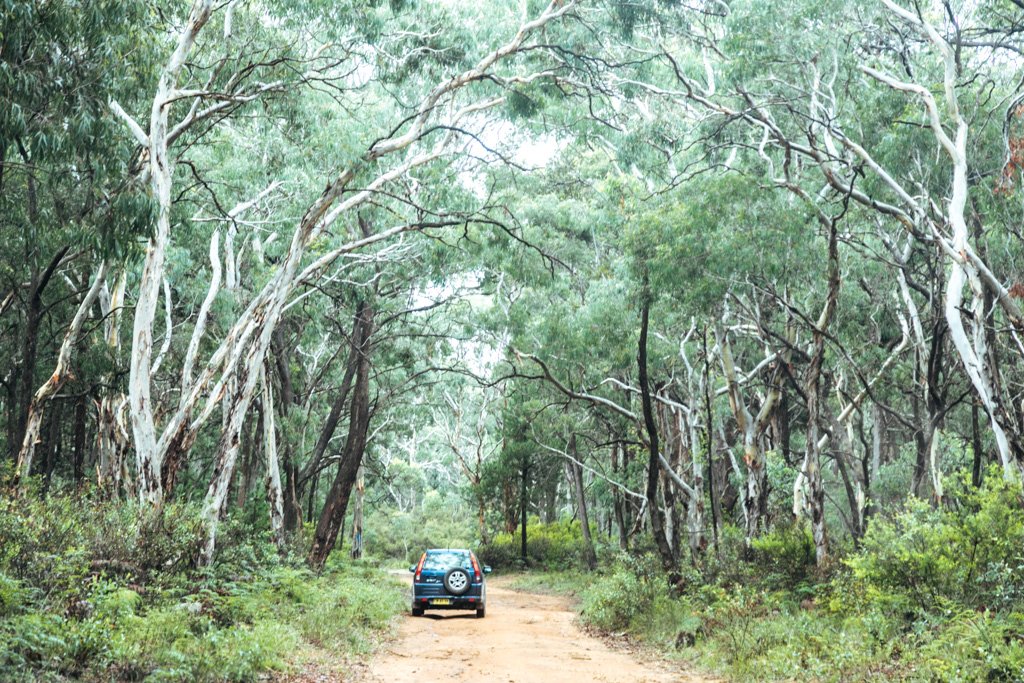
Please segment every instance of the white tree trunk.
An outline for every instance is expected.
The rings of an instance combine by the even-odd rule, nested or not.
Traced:
[[[120,323],[123,317],[123,308],[127,279],[127,271],[122,269],[115,282],[113,290],[109,289],[106,283],[102,286],[100,297],[100,303],[104,324],[104,337],[107,344],[115,354],[119,354],[121,347]]]
[[[920,30],[939,52],[944,64],[944,91],[948,117],[954,121],[955,133],[951,139],[946,131],[935,98],[929,89],[915,83],[906,83],[869,68],[862,68],[866,73],[895,89],[917,95],[925,103],[933,135],[953,163],[952,190],[946,216],[952,233],[949,239],[934,225],[933,230],[939,243],[950,258],[950,271],[947,281],[944,310],[952,342],[988,415],[1005,475],[1009,480],[1020,477],[1020,464],[1015,463],[1009,438],[1000,418],[999,398],[994,391],[985,338],[984,281],[995,290],[997,300],[1015,324],[1020,322],[1020,311],[977,256],[970,244],[968,227],[965,213],[969,190],[967,156],[968,124],[959,108],[957,94],[958,69],[956,53],[933,25],[889,0],[880,0],[889,10]],[[968,335],[962,318],[963,290],[968,283],[973,297],[971,308],[973,335]]]
[[[222,271],[219,253],[219,231],[215,231],[212,237],[209,252],[209,257],[211,264],[211,281],[206,295],[201,305],[186,354],[181,374],[182,378],[181,391],[183,395],[192,386],[195,365],[198,354],[199,346],[204,335],[210,312],[221,283]]]
[[[277,439],[275,421],[275,410],[270,375],[265,366],[262,378],[263,427],[264,431],[263,438],[267,462],[267,473],[266,477],[267,497],[270,510],[270,519],[273,538],[276,546],[281,550],[284,546],[284,524],[283,495],[277,450]]]
[[[142,503],[159,508],[164,502],[160,475],[164,456],[158,449],[152,390],[153,329],[158,301],[160,284],[164,277],[164,263],[170,236],[171,193],[173,170],[168,148],[168,117],[176,92],[179,74],[199,32],[209,19],[213,9],[213,0],[194,0],[185,26],[179,34],[175,49],[161,74],[152,104],[148,135],[113,103],[116,112],[128,119],[129,127],[149,154],[148,171],[151,191],[157,202],[157,218],[154,234],[148,242],[135,310],[129,377],[129,397],[131,422],[136,454],[138,496]]]
[[[351,551],[351,557],[354,559],[361,559],[363,552],[364,539],[363,536],[364,522],[363,518],[364,514],[365,480],[364,468],[361,464],[357,472],[355,487],[355,492],[353,510],[353,521]]]
[[[484,56],[474,67],[442,81],[426,95],[399,134],[376,142],[364,155],[358,167],[343,170],[304,214],[296,229],[282,265],[250,303],[194,380],[184,377],[179,405],[170,412],[161,432],[157,428],[153,394],[153,328],[170,236],[171,183],[174,176],[167,145],[196,117],[191,115],[168,131],[168,115],[172,102],[185,96],[176,88],[180,72],[199,32],[207,22],[213,9],[212,0],[194,0],[189,18],[178,37],[176,47],[162,73],[153,101],[148,133],[113,101],[110,108],[123,119],[148,156],[148,181],[158,209],[154,234],[147,246],[136,306],[129,377],[130,413],[135,444],[139,500],[156,508],[163,504],[162,470],[171,448],[177,456],[188,450],[225,395],[229,396],[223,434],[217,449],[216,464],[204,507],[210,527],[204,556],[213,557],[217,519],[234,469],[238,446],[238,435],[252,399],[269,342],[297,280],[312,276],[341,255],[393,238],[418,226],[400,225],[354,241],[328,252],[304,270],[299,270],[307,247],[343,215],[372,200],[378,191],[406,175],[411,170],[442,157],[458,137],[461,122],[503,102],[501,97],[480,100],[457,108],[456,92],[487,77],[495,64],[522,50],[527,37],[573,10],[575,2],[552,1],[538,18],[522,25],[511,40]],[[361,170],[371,168],[385,156],[407,151],[405,159],[366,182],[358,192],[348,187]],[[433,148],[414,153],[411,148],[435,130],[447,130]],[[227,266],[237,280],[235,258]]]
[[[767,482],[765,457],[761,443],[761,437],[781,396],[781,391],[775,381],[763,401],[757,416],[753,417],[743,398],[732,355],[731,346],[725,334],[719,326],[716,330],[720,351],[720,357],[727,384],[729,401],[742,439],[744,463],[746,467],[744,506],[746,529],[745,539],[748,547],[754,538],[762,532],[765,521],[766,505],[765,494]]]
[[[687,420],[689,427],[689,454],[691,462],[693,481],[692,487],[693,494],[690,498],[687,510],[687,526],[689,543],[692,559],[697,560],[702,557],[707,545],[704,529],[705,523],[704,476],[699,454],[700,443],[695,419]],[[692,410],[691,415],[696,415],[696,406],[691,406]],[[691,397],[696,398],[698,394],[691,392]],[[678,417],[682,421],[682,414]]]
[[[274,330],[279,322],[293,288],[301,280],[300,269],[307,247],[342,215],[370,201],[379,188],[401,177],[412,169],[441,157],[450,146],[454,135],[448,135],[433,148],[421,153],[408,155],[405,161],[379,175],[364,188],[335,205],[356,175],[355,169],[346,169],[330,184],[304,215],[294,234],[281,268],[251,303],[229,336],[233,351],[219,351],[210,362],[210,367],[226,356],[222,376],[210,394],[215,397],[226,387],[235,386],[217,451],[216,462],[204,505],[204,517],[209,527],[203,554],[204,562],[211,562],[215,550],[217,521],[225,500],[237,458],[240,432],[253,395],[258,377],[257,369],[264,361]],[[522,26],[510,42],[485,56],[476,66],[438,85],[421,103],[418,114],[405,134],[377,142],[363,159],[370,162],[411,147],[421,139],[440,99],[479,79],[496,62],[518,51],[528,34],[567,12],[573,4],[551,3],[538,19]],[[350,243],[323,256],[301,273],[314,270],[344,253],[381,241],[410,230],[410,226],[398,226]],[[462,119],[499,104],[499,99],[467,105],[450,116],[449,123],[453,125]],[[206,409],[188,429],[190,439],[212,410],[209,401]],[[177,428],[168,427],[161,442],[174,441],[168,434],[174,435],[182,425]],[[197,387],[206,384],[200,379]]]

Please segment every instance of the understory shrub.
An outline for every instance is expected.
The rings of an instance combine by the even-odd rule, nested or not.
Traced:
[[[463,548],[476,546],[478,533],[476,516],[465,509],[460,501],[447,501],[434,491],[426,495],[422,506],[407,512],[381,510],[367,517],[364,535],[366,551],[375,557],[397,560],[406,565],[416,562],[424,549],[451,547]]]
[[[677,593],[672,591],[657,561],[622,558],[601,572],[577,579],[581,622],[600,631],[637,638],[734,681],[855,681],[923,683],[993,681],[1024,682],[1024,510],[1020,484],[1005,481],[1000,471],[990,470],[981,488],[972,487],[967,477],[951,477],[942,505],[911,501],[897,511],[873,517],[859,549],[839,558],[827,574],[814,568],[814,544],[805,526],[779,526],[754,541],[749,553],[744,553],[742,531],[728,526],[722,532],[719,554],[709,553],[698,575],[685,576]]]
[[[1018,683],[1024,679],[1024,613],[998,614],[986,611],[961,610],[938,620],[921,622],[917,626],[916,639],[920,644],[913,658],[918,668],[918,680],[939,681],[982,681]]]
[[[851,569],[857,595],[870,603],[900,605],[919,613],[935,612],[956,604],[976,609],[1005,610],[1024,603],[1024,513],[1020,484],[1005,481],[999,471],[991,470],[981,488],[975,490],[964,477],[955,480],[949,491],[947,506],[934,507],[923,501],[910,500],[902,511],[891,518],[874,520],[867,531],[861,550],[846,562]]]
[[[138,582],[190,569],[195,560],[202,527],[198,510],[189,506],[168,504],[158,518],[150,515],[133,502],[110,503],[90,500],[75,496],[51,496],[45,500],[30,498],[0,498],[0,572],[42,591],[56,600],[77,600],[89,577],[96,575],[118,575]]]
[[[816,556],[813,537],[807,525],[791,523],[776,528],[753,540],[751,545],[755,554],[754,563],[759,569],[768,570],[760,575],[766,584],[779,586],[794,587],[810,579],[815,569]]]
[[[132,504],[73,501],[57,496],[46,500],[0,501],[0,680],[18,682],[57,680],[245,681],[264,680],[268,671],[286,669],[297,647],[323,647],[339,653],[365,651],[405,606],[400,583],[383,579],[376,568],[332,560],[323,576],[314,575],[299,558],[281,558],[269,540],[268,529],[226,524],[217,563],[207,568],[194,568],[198,518],[190,508],[169,506],[164,517],[151,523]]]
[[[580,522],[567,520],[545,524],[533,517],[527,524],[527,565],[551,570],[575,568],[582,563],[583,551],[583,540]],[[498,533],[488,543],[479,548],[478,555],[484,563],[496,568],[510,568],[522,566],[521,549],[521,532],[510,533]]]
[[[611,570],[596,578],[588,589],[582,593],[581,618],[585,624],[604,631],[619,632],[630,630],[638,619],[646,619],[651,613],[655,601],[659,596],[667,594],[667,584],[655,567],[653,558],[645,556],[640,558],[628,558],[615,565]]]

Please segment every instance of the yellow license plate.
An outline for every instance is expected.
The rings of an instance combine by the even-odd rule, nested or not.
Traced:
[[[432,605],[451,605],[452,603],[450,599],[434,599],[430,601]]]

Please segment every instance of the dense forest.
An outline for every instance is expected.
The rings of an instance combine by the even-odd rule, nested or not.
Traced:
[[[0,678],[7,680],[249,680],[302,666],[295,651],[367,652],[406,603],[381,568],[407,566],[426,547],[471,547],[498,571],[529,570],[524,581],[577,595],[582,622],[733,680],[1024,681],[1024,3],[1019,0],[784,0],[479,0],[0,0]]]

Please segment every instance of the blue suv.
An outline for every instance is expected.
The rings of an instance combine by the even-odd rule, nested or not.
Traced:
[[[481,566],[473,552],[465,549],[431,549],[425,551],[416,565],[410,567],[410,572],[414,573],[411,611],[413,616],[422,616],[426,609],[442,609],[475,610],[477,619],[485,617],[486,591],[484,575],[491,572],[490,566]]]

